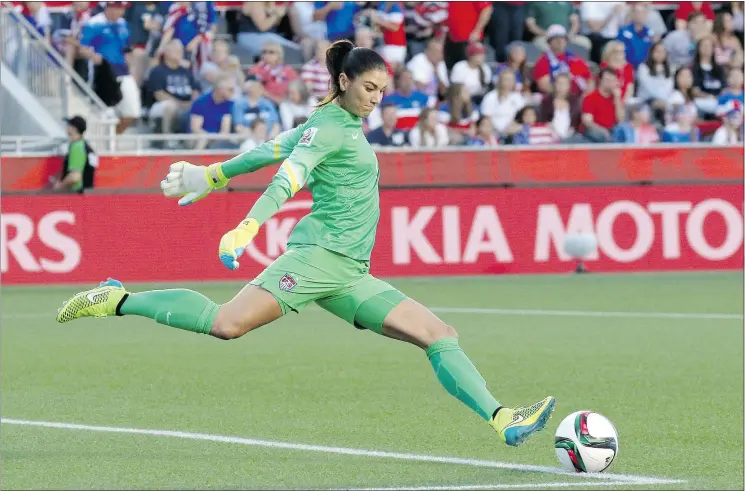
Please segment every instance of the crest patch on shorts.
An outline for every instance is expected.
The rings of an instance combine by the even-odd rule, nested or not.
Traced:
[[[310,146],[312,141],[316,134],[318,129],[314,127],[306,129],[303,133],[297,144],[297,145]]]
[[[279,281],[279,286],[280,290],[289,292],[289,291],[293,290],[297,283],[293,277],[287,272]]]

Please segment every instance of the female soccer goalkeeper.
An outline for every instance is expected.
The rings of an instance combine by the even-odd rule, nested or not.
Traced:
[[[355,326],[413,344],[424,349],[440,383],[450,393],[488,422],[507,445],[516,446],[545,426],[554,408],[554,398],[549,396],[534,405],[512,409],[502,406],[488,391],[484,379],[458,345],[457,333],[429,310],[369,273],[370,259],[379,218],[379,170],[376,155],[362,131],[361,122],[380,103],[388,78],[384,61],[373,49],[355,48],[351,42],[338,40],[327,50],[326,63],[332,78],[332,89],[307,122],[246,153],[225,162],[204,167],[182,162],[174,163],[161,186],[166,197],[180,197],[179,205],[187,205],[206,197],[213,189],[225,187],[230,178],[276,163],[283,162],[270,185],[238,226],[224,235],[219,244],[219,260],[230,270],[238,269],[238,260],[263,223],[307,183],[314,199],[312,209],[294,228],[285,252],[227,303],[220,306],[197,292],[181,289],[129,293],[113,278],[68,300],[58,312],[57,320],[64,323],[78,318],[135,315],[150,318],[161,324],[226,340],[241,336],[292,311],[298,312],[312,302]]]

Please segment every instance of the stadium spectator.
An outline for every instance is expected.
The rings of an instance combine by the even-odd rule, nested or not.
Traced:
[[[288,98],[280,103],[279,110],[282,126],[281,130],[288,130],[294,128],[293,124],[296,119],[302,117],[309,118],[318,100],[310,96],[307,86],[301,80],[297,79],[291,82],[288,86]]]
[[[325,40],[317,40],[315,48],[315,56],[310,60],[304,64],[301,70],[300,77],[309,89],[311,95],[321,101],[329,92],[330,85],[330,75],[325,63],[326,50],[328,49],[330,43]]]
[[[267,132],[267,124],[261,118],[257,118],[252,121],[248,130],[244,135],[248,137],[241,143],[240,150],[244,152],[252,150],[269,139]]]
[[[733,18],[731,14],[727,12],[721,12],[716,17],[713,26],[713,32],[716,41],[715,50],[715,60],[717,64],[724,67],[731,66],[731,62],[739,55],[741,58],[743,48],[740,41],[734,33]]]
[[[513,124],[516,114],[525,106],[526,102],[522,94],[516,90],[516,81],[514,71],[507,69],[502,71],[494,89],[485,95],[480,107],[480,113],[491,118],[495,130],[501,135],[512,134],[516,129]]]
[[[89,77],[89,62],[80,52],[80,42],[83,25],[89,21],[91,16],[90,2],[84,1],[74,1],[63,13],[60,17],[56,28],[51,35],[56,49],[63,54],[68,64],[80,75],[82,79],[87,81]]]
[[[647,17],[644,23],[654,34],[654,41],[656,42],[661,40],[665,36],[668,31],[668,28],[659,10],[654,6],[654,2],[644,1],[646,2],[634,2],[633,5],[644,4],[647,8]]]
[[[161,41],[161,46],[165,45],[172,38],[179,39],[184,46],[185,59],[194,67],[195,73],[199,73],[201,66],[206,60],[216,28],[216,13],[212,2],[186,2],[173,2],[170,7],[163,28],[163,35]]]
[[[442,39],[444,33],[445,23],[448,17],[448,2],[436,2],[426,1],[424,2],[405,2],[405,8],[404,12],[405,22],[405,28],[410,55],[415,56],[424,51],[427,41],[433,38]]]
[[[44,2],[32,1],[25,2],[21,2],[16,8],[23,16],[37,31],[47,42],[51,42],[52,28],[52,19],[49,10]]]
[[[711,30],[712,24],[715,18],[711,3],[712,2],[697,1],[695,2],[679,2],[675,14],[675,30],[681,30],[686,29],[689,18],[692,13],[699,13],[704,16],[708,25],[708,29]]]
[[[443,44],[441,40],[432,37],[427,43],[426,48],[423,52],[413,56],[405,67],[412,72],[416,89],[426,94],[431,97],[437,97],[444,92],[447,86],[447,70],[443,58]]]
[[[450,137],[450,141],[456,144],[463,141],[474,132],[474,122],[478,120],[479,114],[473,103],[471,95],[467,88],[464,84],[457,83],[450,85],[446,100],[438,107],[438,117],[439,121],[447,126]]]
[[[130,28],[130,41],[132,48],[131,65],[133,77],[141,85],[151,63],[151,58],[161,41],[163,24],[168,12],[168,2],[134,2],[126,9],[124,17]],[[91,2],[78,2],[88,4]]]
[[[664,128],[662,138],[662,142],[669,143],[693,143],[701,141],[701,133],[698,127],[695,126],[696,116],[696,109],[684,106],[677,106],[671,112],[671,120]]]
[[[745,105],[745,100],[743,94],[743,72],[740,70],[733,70],[735,69],[729,71],[727,78],[727,86],[720,94],[718,100],[718,105],[723,106],[732,100],[739,101],[741,105]]]
[[[277,27],[287,13],[287,5],[271,1],[261,1],[255,2],[245,1],[242,6],[238,21],[238,30],[237,41],[243,48],[247,50],[251,57],[256,58],[267,43],[272,43],[301,52],[300,46],[277,33]]]
[[[263,84],[266,92],[266,96],[276,104],[280,104],[283,100],[287,98],[288,84],[293,80],[298,78],[297,74],[291,66],[284,63],[284,51],[281,44],[270,41],[265,44],[261,56],[261,60],[257,63],[249,70],[249,74],[256,76],[259,81]]]
[[[485,50],[483,44],[479,42],[475,42],[468,45],[466,52],[467,58],[456,63],[453,67],[450,76],[450,83],[463,83],[468,89],[477,104],[491,85],[492,73],[491,68],[485,63]]]
[[[590,57],[593,62],[599,63],[601,59],[601,55],[605,45],[609,41],[617,39],[620,28],[625,24],[627,7],[625,3],[617,1],[603,2],[598,1],[592,2],[583,1],[580,6],[580,17],[583,23],[583,27],[582,32],[589,38],[592,43],[592,48],[590,52]]]
[[[218,77],[222,74],[229,76],[234,82],[234,88],[237,94],[243,85],[245,78],[244,74],[240,66],[240,62],[237,56],[230,53],[230,46],[225,40],[216,40],[213,44],[210,59],[202,64],[200,71],[200,77],[205,85],[214,85]]]
[[[706,23],[706,17],[700,12],[694,12],[689,15],[688,20],[684,29],[678,29],[668,34],[665,38],[663,42],[668,54],[668,59],[673,69],[692,64],[693,58],[693,50],[690,48],[703,37],[709,34],[710,31]]]
[[[314,2],[304,1],[291,2],[288,13],[291,29],[295,36],[295,40],[300,44],[303,54],[303,58],[307,60],[312,58],[314,50],[318,42],[327,39],[327,30],[326,23],[321,20],[315,20],[313,15],[315,10]]]
[[[414,89],[413,73],[405,68],[399,74],[396,80],[396,91],[384,97],[381,103],[395,105],[397,109],[397,128],[406,131],[410,130],[421,120],[420,114],[426,107],[430,107],[434,105],[435,100],[423,92]]]
[[[598,88],[585,96],[582,106],[581,126],[580,130],[586,139],[595,143],[603,143],[611,141],[611,131],[617,123],[624,120],[625,110],[616,72],[613,68],[606,67],[600,70]]]
[[[236,147],[231,142],[224,140],[209,139],[210,134],[230,135],[232,131],[232,122],[234,86],[234,80],[226,74],[221,74],[217,79],[213,90],[197,98],[192,105],[190,112],[190,133],[203,136],[195,144],[195,149],[200,150],[207,148],[232,148]]]
[[[382,44],[379,49],[381,56],[395,67],[403,66],[406,60],[407,52],[406,34],[404,28],[404,14],[402,6],[400,2],[392,1],[379,2],[377,9],[367,9],[372,29],[379,29],[382,33]]]
[[[592,44],[588,38],[579,34],[580,22],[576,9],[571,2],[544,2],[534,1],[529,3],[526,21],[526,26],[531,33],[535,36],[532,42],[543,52],[549,49],[548,44],[547,31],[550,26],[555,25],[560,25],[567,31],[568,42],[583,47],[589,51],[592,47]]]
[[[723,123],[721,127],[717,129],[712,138],[712,143],[716,145],[742,145],[743,141],[743,106],[737,101],[730,101],[720,114],[723,119]]]
[[[368,142],[372,145],[401,147],[407,144],[407,136],[405,132],[397,128],[397,109],[395,105],[388,103],[383,103],[380,109],[381,111],[382,125],[368,133],[367,138]]]
[[[450,73],[456,63],[465,59],[467,55],[466,50],[471,43],[480,42],[483,38],[484,29],[490,21],[493,9],[489,2],[481,1],[465,1],[463,2],[448,2],[448,15],[446,23],[448,32],[444,47],[444,56],[446,67]]]
[[[185,132],[188,128],[188,116],[193,100],[199,96],[199,87],[191,71],[181,64],[184,54],[183,44],[177,39],[171,39],[165,47],[162,62],[150,71],[146,84],[147,92],[152,95],[155,101],[148,113],[150,119],[160,122],[160,126],[156,123],[165,134]]]
[[[688,109],[698,113],[698,109],[693,96],[693,77],[691,69],[685,66],[678,69],[675,74],[674,81],[674,91],[668,100],[668,109],[671,114],[676,107],[684,106]]]
[[[535,106],[525,106],[516,114],[515,123],[518,129],[512,137],[512,144],[521,145],[530,145],[553,144],[558,143],[558,139],[550,125],[537,122],[537,112]]]
[[[618,41],[609,41],[605,46],[602,56],[601,68],[608,67],[615,69],[624,103],[628,103],[635,93],[634,84],[634,68],[627,62],[625,54],[625,48],[622,42]]]
[[[656,129],[650,122],[650,115],[651,111],[647,105],[642,103],[636,103],[629,106],[630,116],[629,121],[622,122],[615,127],[613,131],[613,141],[617,143],[630,143],[640,145],[645,145],[659,142],[659,135]]]
[[[494,71],[493,81],[494,85],[503,70],[508,69],[512,70],[515,75],[516,81],[516,90],[524,92],[526,95],[530,93],[530,82],[528,74],[528,67],[526,61],[526,51],[524,46],[519,43],[512,43],[507,49],[507,58],[505,62],[497,65]]]
[[[275,106],[272,101],[265,97],[265,93],[263,85],[253,77],[249,77],[244,84],[243,91],[243,95],[235,100],[232,112],[232,121],[235,128],[235,132],[241,135],[251,137],[251,126],[254,120],[260,119],[265,123],[268,134],[272,137],[279,133],[280,129],[280,119]]]
[[[674,82],[671,68],[667,60],[667,52],[664,46],[661,42],[657,42],[650,48],[649,55],[646,61],[640,65],[637,71],[637,99],[647,104],[651,105],[656,119],[663,121],[664,111],[674,90]]]
[[[533,77],[539,91],[545,95],[553,90],[552,83],[558,73],[569,73],[572,79],[572,93],[579,94],[585,92],[591,82],[591,73],[586,61],[567,50],[567,32],[562,26],[554,25],[547,28],[547,37],[550,49],[536,61],[533,71]]]
[[[632,23],[622,28],[619,32],[618,40],[624,44],[626,58],[635,70],[647,59],[649,50],[655,40],[656,35],[645,23],[648,16],[646,3],[640,3],[632,4],[631,11]]]
[[[435,110],[431,108],[424,108],[419,115],[419,121],[409,133],[409,142],[413,148],[429,148],[444,147],[449,144],[449,137],[447,129],[443,124],[438,121],[438,118]]]
[[[332,42],[341,39],[353,39],[355,32],[354,18],[360,9],[356,2],[347,1],[345,2],[328,2],[316,1],[313,19],[317,21],[325,21],[327,29],[328,40]]]
[[[711,35],[701,39],[696,45],[693,66],[692,64],[693,86],[692,93],[699,110],[707,114],[712,114],[716,112],[718,97],[724,86],[725,82],[725,73],[723,68],[717,64],[714,58],[714,39]]]
[[[475,136],[469,137],[466,142],[466,146],[491,147],[498,146],[499,142],[495,134],[495,130],[491,118],[487,116],[481,116],[476,123],[476,127]]]
[[[538,121],[544,123],[549,123],[558,139],[565,141],[573,137],[580,124],[581,118],[581,105],[579,97],[571,93],[571,79],[568,73],[561,73],[556,76],[554,83],[554,91],[543,98],[540,104],[538,112]]]
[[[60,179],[53,181],[53,190],[57,192],[69,192],[82,193],[87,189],[93,188],[94,184],[95,170],[98,166],[98,157],[85,139],[85,134],[87,126],[85,119],[80,116],[75,116],[67,120],[68,147],[64,159]]]
[[[120,121],[116,129],[117,133],[122,133],[137,119],[141,116],[141,106],[140,89],[134,77],[130,74],[128,57],[131,51],[129,26],[123,16],[128,2],[109,1],[105,5],[104,11],[92,17],[83,28],[81,40],[81,53],[95,63],[97,72],[95,86],[100,87],[97,91],[103,100],[112,102],[118,99],[117,109],[120,116]],[[119,88],[112,91],[110,86]],[[104,83],[110,79],[111,83]]]
[[[493,49],[496,60],[503,61],[506,59],[506,48],[511,42],[518,41],[522,41],[524,32],[527,10],[527,2],[521,1],[497,1],[492,3],[493,12],[491,13],[489,23],[489,43]]]

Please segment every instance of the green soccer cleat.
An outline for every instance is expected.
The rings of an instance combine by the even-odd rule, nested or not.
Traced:
[[[534,433],[543,429],[550,418],[555,406],[555,397],[549,396],[532,406],[520,407],[513,409],[507,408],[503,408],[498,411],[496,416],[488,423],[493,427],[504,442],[510,446],[519,446],[529,437]]]
[[[103,282],[96,288],[76,294],[68,300],[64,302],[62,307],[58,311],[56,319],[60,324],[84,317],[94,317],[98,318],[115,315],[118,305],[127,293],[121,282],[110,278],[107,281]]]

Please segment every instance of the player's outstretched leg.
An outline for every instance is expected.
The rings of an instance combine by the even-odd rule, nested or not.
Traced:
[[[460,347],[455,330],[441,320],[425,307],[410,299],[405,299],[388,314],[383,323],[382,333],[387,336],[414,344],[425,350],[438,379],[446,391],[458,399],[489,423],[507,445],[518,446],[534,433],[544,428],[554,408],[555,401],[553,397],[549,396],[533,405],[513,408],[503,407],[490,393],[483,378]]]
[[[85,317],[98,317],[134,315],[150,318],[161,324],[197,333],[208,334],[221,339],[233,339],[282,316],[282,309],[272,294],[256,286],[248,285],[228,303],[219,305],[203,295],[192,290],[182,289],[157,290],[138,293],[127,292],[121,282],[110,278],[93,289],[78,293],[64,303],[58,311],[57,321],[63,323]]]

